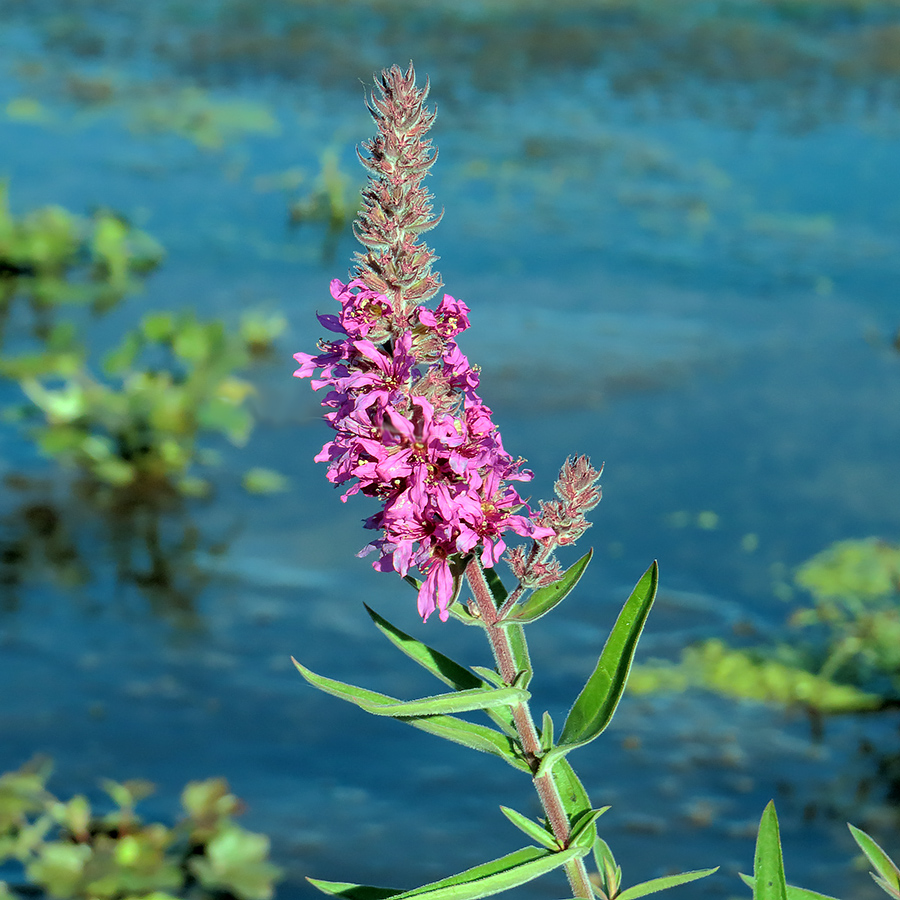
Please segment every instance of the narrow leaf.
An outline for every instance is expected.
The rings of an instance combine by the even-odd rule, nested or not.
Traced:
[[[585,571],[592,557],[593,550],[591,549],[565,572],[558,581],[534,591],[525,602],[515,608],[506,620],[524,624],[535,621],[550,611],[571,592]]]
[[[540,738],[542,752],[546,752],[553,746],[554,726],[551,716],[547,710],[543,714]]]
[[[616,900],[635,900],[640,897],[703,878],[717,871],[719,867],[716,867],[652,879],[646,882],[628,888],[617,895]]]
[[[523,626],[515,624],[505,624],[504,629],[508,638],[517,672],[526,674],[519,686],[526,689],[533,675],[533,671]]]
[[[508,597],[508,592],[494,568],[482,567],[486,582],[491,592],[494,602],[498,609]]]
[[[818,892],[791,885],[786,885],[787,900],[836,900],[838,899]],[[739,876],[749,887],[753,888],[754,884],[753,878],[739,872]]]
[[[482,752],[499,756],[516,769],[532,772],[518,745],[511,737],[484,726],[446,715],[422,715],[418,716],[396,715],[397,719],[419,729]],[[313,684],[326,692],[365,708],[359,698],[375,704],[399,703],[395,698],[318,676],[303,667],[292,658],[299,671]]]
[[[783,861],[778,822],[774,802],[770,801],[763,812],[758,831],[754,863],[754,879],[753,894],[754,900],[787,900],[787,888],[784,873]]]
[[[596,738],[608,725],[623,693],[639,639],[656,594],[658,582],[658,567],[655,560],[636,585],[621,611],[604,647],[596,668],[568,714],[560,739],[560,746],[569,749],[586,744]]]
[[[500,688],[506,686],[501,675],[495,670],[480,666],[471,666],[472,670],[482,681]]]
[[[602,891],[606,898],[617,897],[621,878],[621,867],[617,865],[611,850],[606,842],[598,836],[595,840],[593,848],[593,855],[600,879]]]
[[[900,870],[897,866],[885,852],[868,834],[848,823],[848,827],[853,837],[881,878],[874,879],[883,889],[895,896],[900,895]]]
[[[324,881],[307,877],[307,881],[319,890],[324,893],[352,900],[385,900],[403,893],[399,890],[348,883]]]
[[[580,816],[572,828],[568,843],[569,846],[580,846],[585,845],[589,851],[593,846],[597,836],[594,826],[598,818],[611,808],[607,806],[600,809],[592,810],[587,814]]]
[[[528,882],[583,855],[583,851],[574,848],[553,852],[532,847],[527,847],[496,860],[473,868],[446,879],[397,895],[397,900],[418,897],[424,900],[474,900],[507,890]]]
[[[393,625],[365,604],[366,610],[379,630],[400,650],[444,683],[458,691],[482,687],[482,680],[467,669],[443,654],[412,637]]]
[[[490,728],[450,716],[431,716],[418,718],[399,718],[398,721],[403,721],[421,730],[479,751],[499,756],[516,769],[531,773],[530,767],[523,755],[518,743],[511,738]]]
[[[504,815],[518,828],[534,840],[551,850],[555,851],[561,849],[560,844],[553,835],[541,824],[510,808],[502,806],[500,808]]]
[[[294,660],[295,665],[307,681],[325,692],[352,702],[371,714],[393,717],[405,717],[450,714],[525,703],[531,695],[517,686],[494,689],[483,686],[473,690],[465,690],[408,701],[403,701],[313,673]]]
[[[556,786],[569,822],[574,823],[582,816],[591,811],[592,805],[586,791],[571,766],[565,758],[558,758],[556,762],[550,771],[551,776]]]

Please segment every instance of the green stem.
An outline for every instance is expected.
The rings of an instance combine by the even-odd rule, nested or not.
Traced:
[[[518,673],[513,649],[505,628],[496,626],[499,615],[479,561],[473,557],[466,569],[466,575],[473,592],[476,605],[484,626],[501,676],[508,685],[513,684]],[[546,816],[554,835],[563,847],[568,845],[571,832],[561,796],[550,772],[538,777],[533,777],[533,782]],[[514,722],[522,748],[534,773],[538,769],[542,752],[539,738],[528,703],[524,702],[511,708]],[[594,895],[583,860],[579,858],[566,864],[565,870],[575,898],[593,898]]]

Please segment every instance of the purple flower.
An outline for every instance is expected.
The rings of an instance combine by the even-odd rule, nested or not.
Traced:
[[[530,512],[509,481],[530,479],[532,475],[506,453],[490,412],[477,395],[478,377],[452,338],[469,326],[467,307],[446,294],[435,311],[418,307],[416,327],[377,343],[365,336],[379,330],[382,317],[391,312],[390,301],[356,281],[346,285],[336,279],[331,285],[332,296],[342,305],[339,315],[319,315],[319,320],[339,339],[320,342],[320,355],[297,353],[296,377],[309,377],[314,389],[330,388],[321,404],[329,410],[324,417],[336,433],[315,458],[329,464],[327,476],[335,485],[349,483],[342,500],[358,492],[380,499],[383,509],[365,521],[365,527],[383,532],[360,553],[378,552],[374,568],[406,575],[415,566],[424,577],[417,602],[424,619],[436,610],[444,621],[455,591],[451,561],[460,561],[480,548],[482,564],[493,568],[507,547],[502,535],[509,531],[535,538],[547,537],[551,530],[536,526],[529,517]]]

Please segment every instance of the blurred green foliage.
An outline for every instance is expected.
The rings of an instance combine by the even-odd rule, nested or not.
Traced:
[[[104,815],[97,814],[83,794],[62,802],[47,791],[46,784],[53,767],[48,760],[37,758],[17,770],[0,775],[0,864],[12,859],[21,864],[28,884],[10,886],[0,881],[0,897],[34,893],[35,887],[50,897],[98,900],[165,900],[176,897],[226,896],[246,900],[271,900],[274,882],[282,876],[279,869],[268,861],[269,838],[246,830],[232,820],[243,808],[222,777],[187,784],[180,798],[185,815],[172,829],[160,823],[144,824],[134,811],[138,802],[153,792],[155,786],[139,779],[122,783],[104,780],[101,785],[115,807]]]
[[[145,314],[138,328],[126,334],[120,345],[105,356],[102,367],[105,378],[98,378],[88,367],[86,351],[69,327],[57,326],[50,334],[44,350],[0,360],[0,373],[17,380],[32,404],[17,411],[22,422],[32,423],[31,432],[43,454],[71,463],[103,483],[116,487],[140,484],[151,490],[170,482],[184,495],[204,495],[209,484],[192,472],[194,463],[204,458],[197,444],[201,432],[218,432],[238,446],[247,441],[254,422],[245,402],[254,389],[250,383],[234,374],[248,365],[249,357],[243,338],[228,333],[221,321],[201,321],[192,312]]]
[[[101,209],[89,218],[80,217],[57,205],[42,207],[17,218],[9,209],[7,181],[0,181],[0,340],[13,303],[18,297],[29,304],[35,317],[34,331],[39,336],[46,336],[51,328],[53,308],[65,305],[89,305],[97,312],[109,309],[127,295],[140,290],[143,276],[158,266],[165,255],[161,245],[148,234],[133,227],[115,213]]]
[[[356,215],[359,207],[359,189],[350,176],[340,168],[338,152],[335,148],[328,148],[320,155],[320,169],[309,191],[290,204],[290,219],[292,223],[317,222],[326,223],[330,229],[340,231],[347,227]]]
[[[875,538],[836,542],[800,566],[795,575],[795,583],[812,594],[813,605],[796,609],[788,620],[789,639],[748,649],[733,649],[720,640],[709,640],[685,649],[677,663],[664,662],[635,666],[628,687],[635,693],[678,691],[697,686],[723,695],[782,705],[799,705],[824,714],[880,709],[900,704],[900,547]]]
[[[287,329],[287,321],[282,313],[269,313],[257,310],[251,310],[244,313],[241,317],[239,325],[239,334],[247,350],[253,358],[260,358],[269,356],[273,353],[275,346],[275,340]]]
[[[248,134],[275,135],[281,130],[278,121],[266,106],[250,100],[216,100],[205,91],[195,87],[187,87],[170,94],[137,104],[131,119],[131,128],[136,132],[172,132],[192,142],[203,149],[220,150],[229,142]]]
[[[137,276],[156,266],[165,254],[159,243],[109,212],[100,212],[88,221],[54,205],[14,218],[8,210],[5,184],[0,184],[0,330],[15,296],[25,296],[35,313],[34,345],[28,352],[0,353],[0,375],[18,382],[30,403],[4,412],[6,418],[24,423],[43,454],[70,464],[100,484],[113,488],[129,488],[132,500],[170,488],[190,497],[208,494],[210,484],[196,473],[195,464],[214,461],[215,454],[198,446],[202,434],[219,433],[238,446],[247,442],[254,420],[246,404],[254,387],[239,375],[253,360],[267,355],[286,324],[283,315],[246,312],[234,333],[220,320],[203,321],[191,312],[147,314],[103,360],[99,375],[73,321],[58,320],[52,311],[63,304],[87,303],[104,310],[140,285]],[[262,494],[284,489],[286,481],[275,473],[255,469],[246,482],[248,489]]]
[[[720,640],[713,639],[685,649],[678,664],[659,663],[634,667],[628,688],[636,693],[650,693],[700,687],[726,696],[782,705],[799,705],[811,707],[822,713],[841,713],[877,708],[881,702],[881,696],[867,693],[852,686],[834,683],[801,667],[769,658],[758,652],[733,649]]]

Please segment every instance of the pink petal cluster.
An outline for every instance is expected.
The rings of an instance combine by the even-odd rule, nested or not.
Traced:
[[[320,324],[340,336],[336,340],[319,342],[320,354],[297,353],[295,377],[310,377],[313,389],[330,388],[321,404],[329,410],[324,417],[337,434],[315,458],[329,463],[327,476],[335,485],[351,482],[342,499],[358,492],[379,499],[384,507],[366,521],[366,527],[384,532],[359,553],[379,552],[374,568],[406,575],[413,566],[425,577],[418,595],[418,611],[425,620],[436,608],[442,621],[454,596],[454,577],[463,558],[479,547],[483,565],[493,567],[506,548],[502,535],[508,531],[539,539],[553,533],[517,510],[529,511],[508,480],[527,481],[533,476],[505,452],[490,412],[475,392],[480,380],[453,338],[469,326],[467,306],[446,294],[435,311],[417,306],[406,330],[378,344],[369,335],[384,336],[383,322],[397,319],[389,298],[355,280],[346,285],[336,278],[331,284],[331,295],[342,305],[339,315],[319,315]]]

